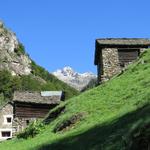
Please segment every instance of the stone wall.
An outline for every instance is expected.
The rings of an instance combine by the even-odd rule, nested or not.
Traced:
[[[13,117],[13,106],[11,104],[7,104],[7,105],[3,107],[0,111],[0,128],[12,128],[12,124],[7,124],[4,119],[6,118],[4,117],[9,115]]]
[[[118,54],[118,49],[114,48],[106,48],[102,50],[103,67],[103,70],[101,78],[103,81],[108,80],[114,75],[120,72],[121,70],[119,63]]]
[[[37,120],[36,118],[20,118],[16,117],[15,119],[14,117],[13,123],[13,127],[14,133],[13,131],[13,136],[16,136],[16,134],[23,131],[29,124],[30,123]]]
[[[102,51],[99,61],[98,66],[97,64],[98,78],[98,83],[103,82],[108,80],[113,76],[119,73],[131,63],[133,62],[128,62],[124,63],[124,67],[121,67],[120,65],[118,53],[118,49],[116,48],[104,48],[100,51]],[[139,48],[140,52],[141,53],[142,53],[148,49],[144,48]]]
[[[1,132],[7,131],[11,132],[10,139],[12,136],[13,130],[12,126],[13,116],[13,106],[12,105],[8,103],[8,104],[5,105],[0,111],[0,140],[4,140],[8,138],[2,137],[2,133]],[[7,118],[11,118],[11,122],[9,123],[7,122]]]

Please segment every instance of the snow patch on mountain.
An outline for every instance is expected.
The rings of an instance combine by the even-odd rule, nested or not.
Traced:
[[[70,85],[72,87],[80,91],[84,90],[88,85],[90,83],[92,82],[90,81],[96,82],[97,76],[91,72],[79,73],[73,70],[71,67],[67,66],[67,67],[62,68],[64,69],[59,69],[51,74],[55,75],[58,79],[59,79]]]

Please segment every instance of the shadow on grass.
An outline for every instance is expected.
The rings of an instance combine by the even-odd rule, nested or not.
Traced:
[[[150,105],[148,104],[133,112],[127,114],[123,116],[108,124],[104,124],[91,129],[81,134],[76,135],[71,137],[68,137],[51,144],[46,144],[36,148],[36,150],[124,150],[129,148],[125,147],[129,145],[128,144],[126,139],[131,133],[134,128],[135,127],[145,123],[148,119],[150,115]],[[143,149],[141,150],[145,150],[147,149]]]

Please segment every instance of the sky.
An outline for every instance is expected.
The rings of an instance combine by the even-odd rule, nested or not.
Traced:
[[[38,64],[46,68],[50,73],[65,66],[71,66],[75,70],[82,73],[88,71],[96,73],[96,66],[94,66],[95,39],[100,38],[120,38],[124,37],[137,38],[150,38],[150,0],[0,0],[0,20],[2,20],[8,28],[15,32],[17,36],[20,41],[25,47],[27,52],[34,61]]]

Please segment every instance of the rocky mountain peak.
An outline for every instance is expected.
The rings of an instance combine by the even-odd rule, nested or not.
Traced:
[[[89,82],[90,84],[92,80],[93,81],[96,82],[97,76],[90,72],[80,73],[79,73],[73,70],[71,67],[67,66],[67,67],[62,68],[64,69],[59,69],[51,74],[55,75],[58,79],[59,79],[65,82],[74,88],[80,91],[82,91],[87,85],[88,87]]]
[[[65,77],[71,77],[71,78],[79,76],[78,75],[78,73],[74,71],[71,67],[67,66],[62,69],[57,70],[56,73],[57,74],[59,74]]]

